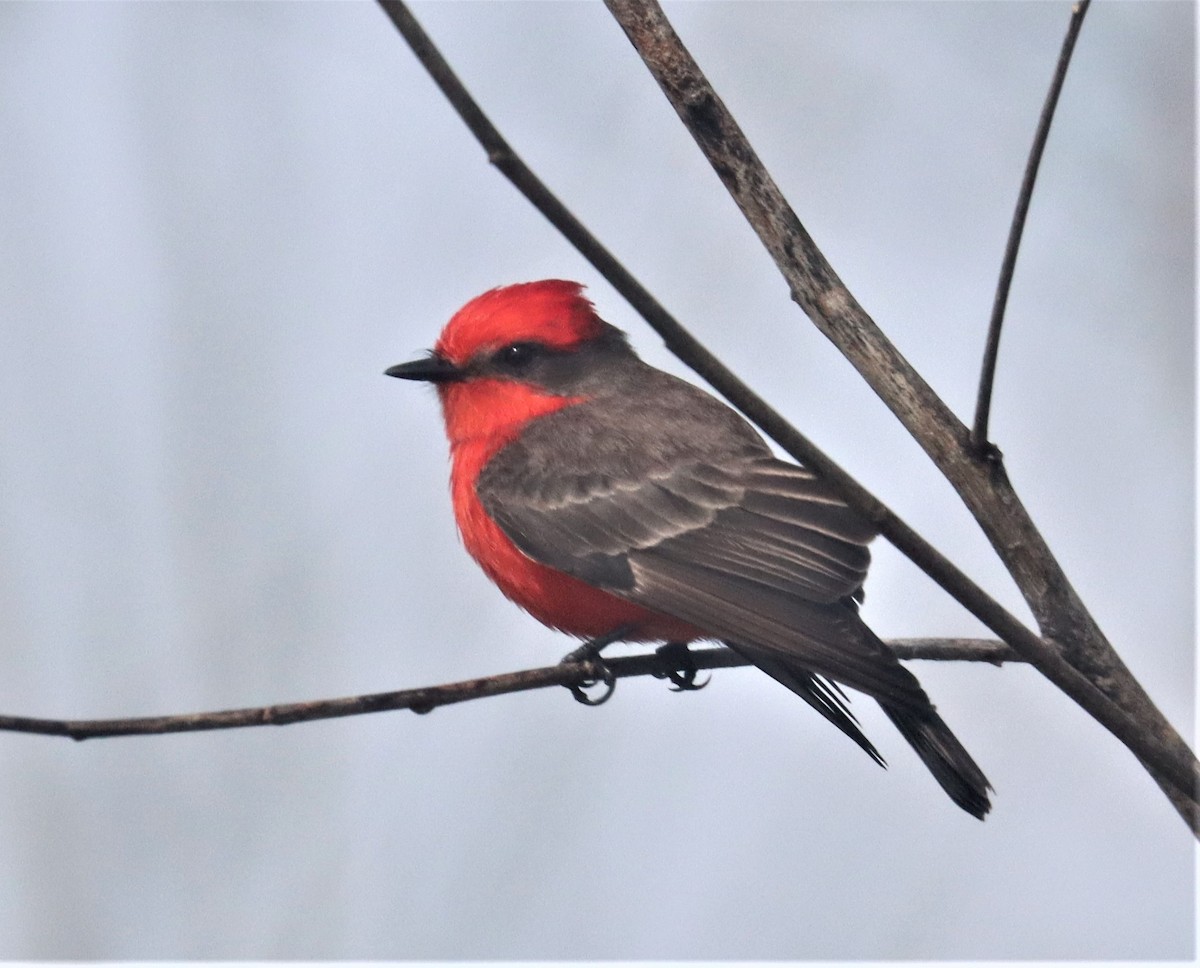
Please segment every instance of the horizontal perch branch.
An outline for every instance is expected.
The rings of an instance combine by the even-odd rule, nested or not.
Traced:
[[[62,720],[0,715],[0,731],[66,736],[76,740],[117,736],[146,735],[277,725],[405,709],[424,714],[437,707],[486,697],[556,686],[582,688],[599,678],[599,668],[592,662],[567,663],[434,686],[340,698],[220,711],[149,717],[92,720]],[[980,661],[998,664],[1022,659],[1001,641],[975,639],[902,639],[889,643],[899,658]],[[649,675],[664,679],[674,672],[671,663],[656,653],[606,659],[604,664],[615,679]],[[698,670],[743,666],[749,663],[729,649],[716,647],[690,651],[691,665]]]

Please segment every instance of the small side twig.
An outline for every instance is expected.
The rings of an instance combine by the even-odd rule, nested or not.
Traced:
[[[998,640],[969,638],[940,639],[934,638],[904,638],[887,640],[887,644],[893,653],[902,660],[946,660],[984,662],[998,666],[1006,662],[1027,662],[1025,658],[1010,646]]]
[[[598,678],[598,667],[589,661],[566,663],[427,687],[338,698],[218,711],[161,716],[88,720],[70,720],[0,715],[0,731],[69,737],[78,741],[109,737],[207,731],[271,725],[275,726],[406,709],[423,715],[440,706],[554,686],[581,687]],[[991,640],[965,639],[906,639],[893,642],[898,657],[991,662],[1021,661],[1004,643]],[[658,652],[605,659],[605,666],[615,679],[643,676],[670,678],[669,661]],[[697,670],[739,667],[750,663],[728,648],[715,647],[689,651],[689,664]]]
[[[990,411],[1000,337],[1020,243],[1042,156],[1070,61],[1090,0],[1080,0],[1074,7],[1052,81],[1044,104],[1028,159],[1011,225],[996,292],[986,341],[971,437],[971,445],[977,454],[986,454],[990,448],[988,439]]]

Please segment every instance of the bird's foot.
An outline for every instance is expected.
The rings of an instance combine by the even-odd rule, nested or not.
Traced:
[[[633,630],[633,626],[622,626],[610,632],[587,641],[561,659],[561,664],[586,664],[598,671],[599,675],[567,686],[576,701],[591,706],[597,706],[607,701],[615,691],[616,678],[610,667],[602,659],[601,652],[605,647],[623,638]],[[586,691],[602,684],[605,690],[596,696],[589,695]]]
[[[696,691],[705,687],[711,680],[711,675],[700,681],[696,682],[697,670],[687,643],[679,642],[670,642],[655,650],[667,671],[656,675],[660,678],[667,678],[672,682],[671,691]]]

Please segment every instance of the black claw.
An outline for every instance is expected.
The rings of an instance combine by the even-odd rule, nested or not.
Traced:
[[[616,677],[601,657],[601,651],[608,645],[620,640],[634,630],[633,626],[621,626],[606,634],[589,640],[568,654],[561,660],[561,664],[580,664],[587,663],[600,672],[600,678],[590,678],[578,684],[569,684],[567,687],[578,702],[591,706],[601,705],[609,699],[615,691]],[[585,690],[604,684],[605,691],[596,698],[589,696]]]
[[[657,677],[669,679],[672,684],[671,691],[679,692],[688,691],[699,691],[711,682],[711,675],[699,682],[696,681],[697,671],[688,644],[673,642],[659,648],[655,651],[667,670]]]
[[[697,670],[690,670],[686,673],[673,672],[667,675],[673,684],[669,691],[681,692],[686,691],[698,691],[706,687],[711,681],[711,674],[700,681],[696,681]]]
[[[571,684],[567,686],[575,700],[589,706],[598,706],[609,700],[615,691],[616,679],[610,668],[600,660],[593,660],[592,664],[600,669],[601,673],[601,678],[589,678],[578,684]],[[586,690],[601,684],[604,686],[604,691],[597,697],[589,696]]]

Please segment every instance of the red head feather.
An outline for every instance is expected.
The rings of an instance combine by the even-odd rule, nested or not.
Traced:
[[[582,295],[583,285],[563,280],[544,280],[495,288],[471,300],[454,315],[444,328],[435,346],[435,354],[460,366],[482,349],[493,350],[510,343],[526,341],[539,342],[558,349],[569,349],[599,334],[602,327],[591,302]]]

